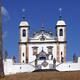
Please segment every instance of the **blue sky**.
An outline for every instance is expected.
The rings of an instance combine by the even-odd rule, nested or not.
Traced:
[[[72,60],[72,57],[74,53],[78,56],[80,56],[80,8],[79,10],[80,6],[80,1],[78,0],[3,0],[3,7],[7,10],[2,12],[4,13],[3,17],[3,50],[7,50],[8,52],[9,57],[12,57],[14,54],[17,58],[18,56],[18,48],[19,32],[19,24],[22,19],[22,16],[24,15],[26,16],[26,20],[29,22],[30,26],[30,30],[29,34],[31,37],[31,34],[35,31],[39,31],[41,28],[41,24],[43,23],[45,27],[46,30],[48,30],[50,26],[52,30],[52,32],[55,32],[55,29],[56,23],[59,18],[59,10],[57,9],[62,8],[62,16],[65,21],[67,25],[67,60]],[[22,11],[22,9],[26,9],[26,11],[24,14]]]

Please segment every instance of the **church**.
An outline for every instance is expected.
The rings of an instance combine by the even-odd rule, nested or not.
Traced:
[[[19,40],[19,62],[24,64],[34,62],[36,60],[37,63],[42,62],[43,65],[44,61],[53,61],[55,59],[58,63],[65,62],[66,60],[66,24],[64,20],[63,20],[61,16],[60,17],[56,24],[55,28],[56,30],[55,34],[52,33],[54,32],[44,30],[44,26],[42,24],[42,27],[40,31],[36,32],[34,32],[33,37],[30,37],[29,34],[30,25],[29,24],[25,19],[23,16],[23,20],[20,22],[19,27],[19,33],[20,31]]]
[[[61,15],[55,24],[55,31],[56,31],[54,35],[53,32],[45,30],[43,25],[40,27],[42,27],[38,32],[36,31],[34,32],[32,37],[29,36],[29,32],[31,28],[29,23],[25,18],[24,16],[23,18],[19,24],[19,43],[18,41],[19,47],[19,63],[15,62],[15,60],[13,59],[3,59],[3,63],[4,73],[5,75],[9,75],[19,73],[28,72],[32,72],[38,70],[52,70],[56,69],[58,71],[79,71],[80,69],[80,57],[78,57],[78,62],[75,63],[71,61],[67,62],[66,59],[66,47],[67,43],[66,38],[66,24]]]

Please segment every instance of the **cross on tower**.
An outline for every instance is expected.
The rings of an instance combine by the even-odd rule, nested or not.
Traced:
[[[25,12],[27,10],[23,8],[22,11],[23,12]]]
[[[60,19],[62,19],[62,8],[59,8]]]
[[[25,20],[25,15],[26,9],[24,8],[22,9],[23,15],[23,20]]]

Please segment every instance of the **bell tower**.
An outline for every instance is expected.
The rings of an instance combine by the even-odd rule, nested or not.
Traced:
[[[65,21],[62,20],[61,17],[60,18],[57,22],[56,26],[57,30],[57,33],[58,41],[62,42],[66,41],[66,26]]]
[[[28,63],[28,49],[27,44],[28,46],[28,42],[29,36],[28,38],[29,33],[28,35],[29,31],[29,24],[25,19],[25,17],[22,18],[24,19],[20,22],[19,29],[19,34],[20,32],[19,37],[19,62],[22,63]]]
[[[63,21],[61,13],[62,9],[60,9],[60,16],[58,22],[57,20],[56,28],[57,36],[57,40],[58,46],[57,44],[58,48],[57,51],[58,49],[58,54],[57,52],[58,56],[58,61],[61,62],[65,62],[66,60],[66,24],[64,20]]]

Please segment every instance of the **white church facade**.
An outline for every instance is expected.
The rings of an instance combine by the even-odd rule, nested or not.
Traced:
[[[30,38],[29,33],[30,27],[29,23],[25,20],[25,18],[20,22],[19,27],[19,63],[15,63],[13,59],[9,59],[3,60],[4,70],[4,74],[7,75],[19,73],[26,72],[32,72],[36,70],[42,70],[46,69],[48,70],[52,69],[51,70],[55,68],[56,70],[61,71],[73,71],[80,70],[80,58],[78,58],[78,62],[77,63],[69,62],[66,61],[66,47],[67,43],[66,38],[66,25],[65,21],[61,18],[61,15],[60,18],[57,22],[55,28],[56,29],[55,36],[52,31],[47,31],[45,30],[43,24],[41,30],[37,32],[34,33],[32,38],[31,36]]]
[[[65,21],[64,21],[61,19],[58,20],[55,28],[56,30],[55,37],[54,34],[50,31],[48,31],[44,30],[43,26],[44,27],[43,25],[42,28],[39,32],[35,32],[33,35],[33,37],[29,37],[29,28],[30,26],[28,22],[23,19],[20,23],[19,27],[20,33],[19,49],[19,59],[20,63],[25,63],[23,64],[28,63],[29,63],[36,60],[38,61],[43,60],[51,60],[55,59],[56,61],[60,63],[61,62],[65,62],[66,60],[66,25]]]

